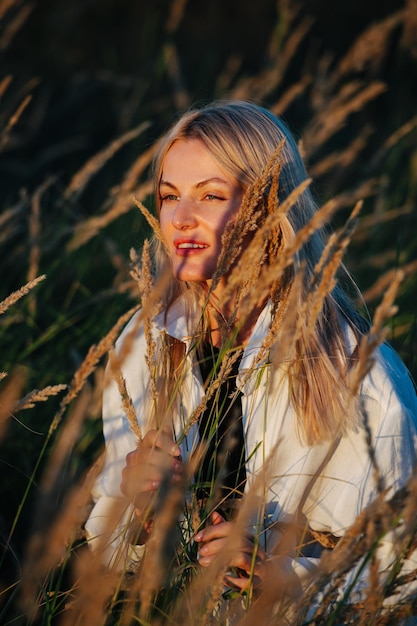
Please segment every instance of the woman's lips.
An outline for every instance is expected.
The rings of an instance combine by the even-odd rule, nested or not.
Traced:
[[[190,240],[175,240],[174,243],[177,255],[182,256],[187,255],[191,253],[197,253],[208,248],[208,244],[202,242]]]

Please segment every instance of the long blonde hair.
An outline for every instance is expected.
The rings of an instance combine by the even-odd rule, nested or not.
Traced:
[[[199,109],[193,109],[184,114],[162,138],[154,163],[153,172],[157,210],[160,206],[159,187],[164,159],[171,146],[180,139],[199,139],[220,165],[236,179],[244,190],[253,185],[267,166],[278,145],[282,144],[279,154],[279,184],[276,188],[276,205],[282,203],[307,177],[306,169],[294,138],[283,121],[261,106],[245,101],[219,101]],[[297,342],[295,353],[287,367],[290,396],[298,417],[300,437],[310,445],[336,437],[353,426],[354,420],[346,415],[346,393],[339,393],[340,389],[347,390],[347,377],[352,355],[345,334],[346,321],[357,341],[368,326],[340,286],[340,279],[356,293],[356,287],[342,264],[339,270],[339,283],[325,296],[312,333],[302,333]],[[271,297],[284,311],[295,274],[295,265],[304,267],[303,285],[297,297],[301,308],[326,244],[326,233],[320,228],[314,231],[297,252],[293,265],[287,269]],[[310,189],[306,188],[296,199],[284,219],[279,231],[280,249],[285,249],[293,237],[313,218],[317,208]],[[170,289],[165,293],[164,304],[166,311],[181,294],[191,308],[198,308],[205,286],[201,284],[185,284],[173,278]],[[163,272],[171,262],[161,242],[155,240],[155,257],[158,274]],[[267,216],[266,212],[256,223],[259,228]],[[264,263],[274,263],[274,258],[266,258]]]

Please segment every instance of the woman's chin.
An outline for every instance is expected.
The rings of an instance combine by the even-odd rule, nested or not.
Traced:
[[[200,271],[194,270],[190,270],[180,269],[176,271],[174,269],[174,275],[177,280],[184,282],[205,282],[209,279],[206,274]]]

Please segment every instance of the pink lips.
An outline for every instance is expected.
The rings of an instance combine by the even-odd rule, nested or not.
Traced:
[[[174,244],[177,256],[187,256],[191,254],[196,254],[200,253],[208,248],[208,244],[197,240],[180,238],[174,240]]]

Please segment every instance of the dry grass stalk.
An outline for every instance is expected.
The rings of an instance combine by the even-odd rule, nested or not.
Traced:
[[[140,314],[136,316],[135,321],[130,331],[124,340],[123,345],[119,353],[114,355],[114,358],[118,361],[117,365],[119,368],[130,353],[134,342],[134,340],[139,328],[142,324],[144,319],[151,319],[159,307],[161,298],[169,284],[171,277],[171,273],[169,269],[161,276],[150,293],[146,303],[142,302],[140,306]],[[133,270],[134,275],[136,270]]]
[[[320,115],[315,118],[303,135],[303,143],[306,154],[309,158],[327,141],[338,131],[342,128],[346,121],[348,116],[363,109],[364,105],[377,97],[386,90],[385,84],[379,81],[374,81],[351,96],[351,94],[347,100],[342,90],[343,97],[340,99],[337,97],[327,103],[327,112],[325,116]]]
[[[27,3],[20,7],[15,15],[6,26],[0,40],[0,50],[5,50],[10,44],[12,40],[28,18],[34,8],[33,4]],[[12,7],[12,3],[6,3],[7,10]]]
[[[337,591],[337,585],[358,561],[369,554],[373,554],[377,545],[385,533],[395,528],[400,528],[402,532],[398,534],[398,555],[403,551],[402,547],[410,528],[401,529],[401,521],[411,499],[415,499],[416,491],[416,477],[412,477],[407,486],[401,489],[387,502],[383,497],[378,497],[365,509],[359,514],[354,523],[332,551],[323,555],[317,569],[308,586],[303,601],[302,613],[309,606],[314,605],[316,594],[325,589],[329,582],[333,582],[322,602],[323,607],[329,606],[329,596],[332,592],[332,588]],[[396,586],[394,581],[389,591],[393,592]],[[415,518],[413,524],[412,530],[415,531]]]
[[[386,272],[380,277],[376,281],[369,289],[363,292],[363,296],[366,302],[374,301],[382,295],[392,283],[398,273],[398,269],[391,269]],[[417,261],[413,261],[401,267],[401,271],[403,274],[404,278],[413,274],[417,271]]]
[[[286,305],[280,302],[267,334],[253,364],[253,368],[259,363],[266,359],[270,362],[270,368],[271,376],[270,381],[272,386],[274,372],[286,366],[295,356],[295,345],[293,339],[295,335],[299,311],[299,305],[303,288],[304,279],[303,272],[299,270],[296,274],[290,289],[283,299]]]
[[[40,244],[39,240],[41,231],[40,213],[41,213],[40,201],[43,193],[49,183],[45,183],[37,189],[32,199],[31,206],[31,211],[29,221],[29,243],[30,247],[29,256],[29,264],[27,276],[28,283],[33,280],[38,276],[40,256]],[[32,316],[34,315],[36,310],[36,302],[34,298],[30,304]]]
[[[358,623],[358,626],[367,626],[372,618],[376,617],[382,608],[383,600],[384,599],[380,582],[379,575],[380,562],[377,558],[372,557],[369,569],[369,587],[366,593],[366,597],[364,601],[365,610],[361,610]]]
[[[74,578],[76,582],[71,592],[71,599],[67,604],[64,611],[59,616],[57,622],[58,626],[102,626],[108,622],[110,609],[112,605],[111,600],[116,601],[117,592],[120,588],[120,573],[104,569],[94,553],[89,550],[83,550],[74,561]]]
[[[22,390],[25,384],[27,376],[25,370],[19,368],[14,372],[12,374],[1,390],[0,399],[1,399],[0,406],[0,440],[2,439],[6,431],[8,422],[14,411]],[[2,379],[8,374],[3,373]]]
[[[309,168],[309,172],[313,179],[328,173],[328,172],[337,168],[341,171],[346,170],[357,158],[360,152],[366,147],[368,138],[372,134],[373,129],[369,127],[365,127],[359,137],[355,138],[347,148],[341,151],[332,153],[327,156]]]
[[[66,435],[70,434],[71,439],[75,433],[69,433],[67,428],[61,437],[61,442],[57,445],[60,450],[55,451],[53,460],[54,472],[48,466],[46,475],[43,481],[44,496],[38,503],[32,534],[28,543],[23,566],[21,589],[21,605],[27,615],[35,615],[39,608],[37,597],[44,585],[47,586],[47,581],[53,569],[62,564],[73,542],[82,537],[82,526],[86,518],[93,485],[102,466],[98,461],[93,471],[90,471],[80,486],[76,485],[67,490],[66,498],[58,510],[57,506],[58,494],[63,487],[57,479],[62,471],[62,461],[65,457]],[[74,420],[79,426],[88,407],[89,393],[85,393],[80,398],[74,410]]]
[[[331,200],[335,207],[335,211],[352,206],[352,204],[364,199],[373,195],[378,191],[379,181],[375,178],[371,178],[361,182],[356,186],[346,192],[341,193],[332,198]]]
[[[243,80],[236,88],[231,91],[231,98],[243,99],[249,97],[253,98],[255,97],[261,100],[274,91],[280,84],[285,74],[286,69],[293,58],[302,41],[310,29],[313,23],[312,18],[304,18],[299,24],[288,31],[288,36],[282,48],[276,51],[276,57],[270,68],[256,76]]]
[[[206,408],[208,402],[221,385],[229,376],[232,370],[233,365],[239,357],[241,353],[241,350],[232,349],[222,354],[221,364],[217,375],[211,380],[209,385],[205,391],[205,394],[199,405],[194,410],[184,426],[181,436],[178,438],[178,442],[182,441],[184,437],[188,434],[193,425],[196,424]]]
[[[132,196],[136,196],[143,199],[152,191],[152,183],[148,181],[138,185],[138,181],[145,170],[149,165],[157,146],[157,142],[148,149],[142,153],[129,169],[124,178],[121,184],[111,190],[111,196],[116,196],[116,198],[109,208],[103,215],[94,217],[84,221],[75,229],[74,238],[68,243],[68,249],[73,250],[86,243],[99,232],[113,221],[131,210],[132,206]]]
[[[181,59],[176,46],[172,43],[166,43],[163,49],[167,72],[170,78],[174,88],[173,97],[174,95],[175,105],[178,110],[186,110],[190,105],[190,96],[185,87],[185,82],[182,74],[181,65]]]
[[[24,200],[19,202],[15,205],[7,209],[3,209],[0,218],[0,243],[6,242],[10,237],[10,236],[16,232],[17,227],[16,223],[21,215],[26,211],[26,201]]]
[[[32,95],[28,94],[23,100],[15,112],[10,118],[8,122],[7,126],[4,133],[7,133],[16,125],[20,118],[32,99]]]
[[[126,383],[118,363],[118,358],[116,361],[114,352],[112,349],[109,353],[109,359],[110,367],[113,377],[117,384],[122,402],[122,408],[129,422],[130,428],[137,438],[137,444],[142,440],[142,432],[137,420],[136,412],[130,395],[127,389]]]
[[[171,0],[169,15],[165,25],[165,28],[168,33],[173,33],[177,30],[180,23],[184,15],[184,14],[188,0]]]
[[[216,91],[219,93],[224,93],[231,90],[231,86],[237,75],[241,67],[242,63],[242,56],[234,53],[232,53],[228,58],[224,64],[217,79],[216,84]]]
[[[209,568],[198,568],[195,576],[185,591],[183,596],[179,597],[172,614],[173,624],[181,624],[186,623],[192,626],[203,623],[222,624],[227,623],[227,619],[224,614],[224,610],[233,612],[237,609],[236,604],[229,600],[225,603],[222,597],[224,586],[223,580],[233,556],[240,548],[242,538],[246,532],[248,524],[253,528],[257,529],[255,533],[255,554],[258,545],[262,545],[263,539],[262,534],[265,503],[264,495],[274,457],[280,452],[278,444],[266,460],[262,470],[254,479],[247,490],[236,517],[233,532],[226,546]],[[285,580],[280,578],[280,570],[273,569],[271,573],[273,580],[273,605],[287,594],[292,594],[294,581]],[[290,533],[285,535],[280,546],[280,555],[289,553],[292,549],[288,544],[288,537],[294,535]],[[245,610],[239,607],[240,620],[244,618]],[[250,605],[251,590],[250,588],[246,606]],[[241,596],[236,602],[238,606],[242,600]]]
[[[162,234],[161,227],[158,219],[151,214],[150,212],[142,203],[138,198],[134,197],[134,202],[148,222],[154,234],[158,240],[166,247],[166,243]]]
[[[64,465],[72,451],[81,433],[83,422],[88,414],[89,405],[91,400],[92,393],[90,388],[84,387],[76,402],[72,408],[63,427],[60,432],[52,453],[42,481],[42,485],[46,492],[50,492],[56,484],[64,470]]]
[[[0,303],[0,315],[4,313],[9,308],[14,304],[21,298],[29,293],[33,289],[41,282],[46,278],[46,275],[41,275],[27,283],[18,290],[13,292]]]
[[[237,294],[241,294],[239,302],[240,311],[239,315],[244,320],[256,304],[263,301],[270,293],[272,285],[279,282],[286,267],[293,263],[293,257],[302,246],[316,228],[322,226],[322,221],[330,211],[327,205],[322,210],[317,212],[310,223],[296,234],[292,245],[282,251],[274,263],[273,259],[269,264],[265,265],[262,251],[265,247],[265,243],[271,240],[279,230],[281,223],[289,211],[311,182],[308,178],[289,194],[285,201],[281,203],[275,212],[271,212],[256,232],[252,240],[235,264],[222,295],[222,302],[226,303]],[[251,274],[247,277],[248,268],[252,268]],[[248,295],[250,290],[250,297],[241,298]],[[259,250],[262,255],[260,259]],[[255,273],[253,271],[256,264]]]
[[[377,308],[375,312],[371,329],[361,340],[358,347],[358,357],[356,362],[349,373],[349,386],[354,396],[358,394],[361,382],[371,368],[374,362],[374,353],[377,347],[386,339],[387,331],[385,327],[386,321],[392,317],[397,311],[397,307],[393,305],[399,287],[404,277],[403,271],[398,270],[393,277],[391,283],[385,293],[382,302]]]
[[[152,273],[152,264],[149,240],[145,240],[143,245],[142,256],[140,266],[140,271],[136,270],[135,276],[137,279],[143,310],[147,310],[147,314],[143,319],[143,325],[147,348],[145,356],[145,361],[150,374],[151,386],[151,395],[152,403],[154,407],[155,417],[157,416],[157,386],[156,379],[157,373],[156,358],[156,343],[152,333],[152,326],[151,319],[155,315],[154,306],[151,305],[152,301],[152,294],[154,283]]]
[[[6,146],[10,136],[10,132],[17,123],[22,115],[24,111],[29,104],[33,97],[29,94],[23,100],[14,113],[10,118],[5,128],[1,131],[0,136],[0,151]],[[0,42],[0,49],[1,47],[1,40]]]
[[[350,241],[358,220],[358,216],[363,204],[360,200],[355,206],[344,227],[330,237],[319,262],[314,270],[314,275],[310,289],[310,293],[306,301],[304,314],[299,315],[301,319],[307,320],[307,332],[313,332],[314,326],[323,307],[324,301],[327,295],[332,292],[337,283],[336,274],[341,265],[344,253]]]
[[[91,179],[123,146],[135,139],[149,127],[149,122],[143,122],[135,128],[128,131],[113,141],[101,151],[88,160],[82,168],[72,178],[64,194],[64,198],[70,198],[77,193],[81,193]]]
[[[130,609],[134,609],[134,599],[139,597],[140,601],[139,617],[144,620],[148,617],[154,600],[159,591],[175,576],[175,568],[178,563],[178,547],[180,542],[188,543],[190,539],[189,534],[191,529],[185,529],[185,536],[181,538],[178,520],[185,503],[185,492],[196,468],[195,461],[191,460],[187,465],[184,479],[181,484],[171,485],[167,480],[162,485],[160,493],[156,501],[152,534],[146,545],[145,553],[138,573],[133,581],[129,590],[129,596],[132,600]],[[124,623],[129,624],[134,615],[128,610]]]
[[[2,19],[5,15],[14,5],[18,4],[21,0],[0,0],[0,19]]]
[[[108,353],[113,346],[116,339],[124,326],[132,316],[138,309],[137,305],[121,316],[107,334],[101,339],[99,343],[92,346],[82,364],[75,373],[67,394],[62,400],[60,409],[54,418],[50,428],[51,434],[57,427],[67,406],[72,402],[84,386],[87,379],[94,370],[103,356]]]
[[[289,107],[297,98],[303,94],[309,85],[311,85],[312,81],[313,80],[311,76],[303,76],[298,82],[290,86],[281,96],[278,101],[271,106],[270,109],[274,114],[278,116],[282,116]]]
[[[402,139],[416,129],[417,125],[417,116],[414,116],[407,122],[398,128],[384,143],[384,148],[389,149],[393,147]]]
[[[417,0],[406,0],[405,5],[405,12],[406,10],[404,21],[403,37],[402,40],[405,45],[410,51],[412,56],[417,60]]]
[[[40,390],[35,389],[30,392],[17,402],[16,406],[14,408],[14,412],[29,409],[34,407],[36,403],[41,402],[47,401],[51,396],[55,396],[67,389],[67,384],[59,384],[57,385],[51,385],[44,388]]]
[[[264,266],[257,282],[251,291],[250,296],[241,303],[241,313],[243,318],[247,315],[253,307],[255,303],[260,302],[270,295],[271,285],[278,283],[282,277],[284,270],[293,264],[295,256],[309,238],[318,228],[322,228],[325,223],[330,220],[336,209],[335,203],[330,201],[317,210],[310,221],[294,235],[293,241],[281,252],[276,261]],[[280,208],[280,212],[285,212],[302,192],[310,181],[305,181],[300,187],[293,191]],[[233,270],[229,283],[233,284],[235,279]],[[225,291],[225,295],[228,295],[229,285]],[[275,216],[270,216],[271,223]],[[248,251],[252,247],[248,246]]]
[[[143,619],[147,618],[154,598],[165,582],[170,578],[175,561],[175,551],[179,539],[178,524],[178,519],[185,502],[185,494],[188,475],[182,483],[175,485],[163,484],[155,506],[156,511],[151,538],[147,543],[140,574],[135,585],[135,591],[139,592],[140,602],[139,617]]]
[[[30,248],[29,253],[29,265],[27,275],[27,279],[29,282],[35,279],[38,274],[41,254],[40,246],[41,224],[41,198],[46,189],[51,185],[51,178],[42,184],[34,193],[31,203],[31,210],[29,220],[29,244]],[[34,317],[36,313],[36,299],[34,296],[29,302],[29,309],[32,316]]]
[[[155,141],[148,149],[144,150],[129,168],[124,177],[120,185],[115,187],[111,191],[112,195],[119,197],[131,196],[137,186],[138,182],[145,171],[149,166],[159,145],[159,141]],[[118,202],[116,199],[116,206]]]
[[[0,98],[2,98],[10,85],[13,79],[14,78],[10,75],[6,75],[0,82]],[[0,6],[0,20],[2,16],[2,6]],[[9,0],[12,2],[15,0]]]
[[[102,230],[110,224],[117,218],[131,210],[132,206],[132,198],[122,197],[103,215],[93,217],[85,220],[75,227],[74,232],[74,236],[67,245],[67,251],[73,251],[85,244],[98,234]],[[139,197],[146,197],[150,192],[152,187],[150,182],[146,182],[139,186],[136,192]]]
[[[244,239],[248,233],[255,232],[255,237],[258,231],[258,223],[266,211],[265,206],[267,202],[267,193],[272,181],[279,176],[280,165],[279,158],[285,141],[281,141],[269,161],[255,182],[247,188],[241,203],[236,219],[232,222],[229,221],[222,236],[222,247],[217,264],[216,270],[212,279],[212,290],[216,287],[220,278],[228,272],[235,262],[241,256]]]
[[[371,231],[377,226],[384,224],[402,217],[408,215],[412,214],[414,210],[414,206],[410,203],[398,208],[387,210],[382,213],[376,212],[372,214],[361,217],[360,229],[355,233],[353,238],[355,242],[361,242],[369,239]]]
[[[0,371],[0,381],[7,377],[8,375],[8,373],[4,371]]]
[[[336,82],[351,72],[362,72],[367,66],[376,71],[385,58],[388,49],[389,37],[392,32],[398,25],[402,23],[406,15],[405,11],[398,11],[380,22],[374,23],[363,32],[360,36],[355,39],[354,43],[348,52],[342,59],[335,70],[331,78],[332,82]]]

